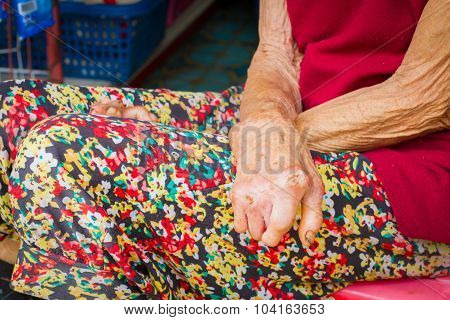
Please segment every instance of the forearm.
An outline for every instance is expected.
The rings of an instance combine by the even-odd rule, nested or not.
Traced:
[[[363,151],[394,144],[450,127],[448,94],[444,92],[432,94],[424,89],[415,92],[413,85],[408,89],[401,89],[389,82],[376,86],[359,90],[336,99],[329,105],[325,104],[307,111],[299,115],[296,120],[296,126],[307,136],[308,144],[311,149],[319,151]],[[437,91],[434,87],[431,91]]]
[[[425,8],[409,49],[402,64],[393,77],[379,85],[358,90],[330,101],[299,115],[296,120],[296,125],[300,130],[305,131],[311,148],[320,151],[339,151],[348,150],[361,151],[397,143],[435,131],[449,128],[450,124],[448,83],[449,83],[449,69],[450,47],[447,37],[450,31],[448,15],[449,9],[448,1],[438,0],[431,0]]]
[[[260,42],[250,66],[241,108],[241,120],[244,121],[248,118],[258,118],[270,114],[278,115],[287,119],[294,120],[301,107],[300,95],[298,86],[299,66],[301,57],[298,52],[292,35],[290,22],[287,12],[285,1],[279,0],[262,0],[260,6],[260,19],[259,30]]]

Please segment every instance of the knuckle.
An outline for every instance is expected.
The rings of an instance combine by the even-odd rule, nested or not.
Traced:
[[[303,174],[303,175],[300,180],[299,179],[298,185],[304,188],[306,187],[310,187],[312,184],[312,179],[311,177],[306,175],[307,174]]]
[[[309,182],[310,179],[303,169],[295,169],[295,171],[290,174],[289,173],[288,179],[289,183],[301,186],[306,186]]]

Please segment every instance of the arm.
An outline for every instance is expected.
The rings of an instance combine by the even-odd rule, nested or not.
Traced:
[[[294,121],[301,107],[298,79],[301,56],[298,52],[292,35],[290,21],[287,13],[286,0],[262,0],[260,6],[260,23],[259,28],[260,42],[248,72],[248,78],[240,109],[241,121],[233,127],[230,133],[231,146],[236,162],[236,176],[230,195],[234,213],[234,227],[237,232],[248,231],[253,238],[271,246],[277,245],[286,232],[291,229],[297,217],[297,208],[301,206],[302,212],[299,230],[299,236],[304,246],[310,246],[322,222],[322,214],[321,207],[323,191],[322,181],[314,167],[310,152],[306,146],[303,138],[295,128]]]
[[[290,21],[287,13],[286,2],[282,0],[262,0],[260,6],[259,34],[260,40],[248,71],[248,77],[240,109],[241,121],[245,121],[249,118],[253,119],[264,117],[268,114],[290,120],[294,120],[301,107],[301,102],[298,84],[300,62],[302,57],[298,51],[292,35]]]
[[[270,119],[274,117],[293,126],[295,118],[301,108],[300,92],[298,87],[299,67],[302,56],[298,51],[292,35],[290,22],[287,12],[285,0],[262,0],[260,7],[259,33],[260,39],[259,45],[255,53],[248,71],[248,78],[240,109],[240,122]],[[128,112],[130,108],[126,108],[122,103],[114,101],[102,101],[93,106],[90,112],[94,114],[116,116],[127,118],[144,118],[150,115],[142,108]]]
[[[296,121],[297,129],[307,131],[309,148],[320,151],[341,151],[346,150],[363,151],[397,143],[436,131],[450,128],[450,99],[449,90],[450,76],[449,69],[450,47],[449,37],[450,31],[450,2],[446,0],[430,0],[424,10],[407,53],[402,64],[392,77],[379,85],[360,89],[332,100],[298,115]]]

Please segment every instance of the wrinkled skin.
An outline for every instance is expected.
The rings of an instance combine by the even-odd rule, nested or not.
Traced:
[[[313,164],[310,152],[306,147],[299,131],[295,129],[291,123],[287,121],[281,127],[282,119],[273,124],[262,118],[248,123],[242,122],[234,127],[230,135],[232,149],[235,153],[235,160],[237,168],[236,178],[231,190],[231,199],[233,206],[235,218],[235,230],[241,233],[248,230],[252,237],[270,246],[276,246],[282,238],[292,227],[297,217],[298,207],[302,206],[302,217],[299,230],[300,239],[305,246],[309,246],[314,240],[314,236],[322,222],[322,215],[321,206],[323,191],[323,184]],[[251,126],[255,135],[244,133]]]
[[[259,45],[248,72],[248,78],[240,110],[241,122],[230,134],[237,167],[237,176],[231,191],[231,199],[235,214],[237,232],[248,230],[255,239],[261,239],[266,245],[273,246],[277,244],[284,233],[292,227],[298,204],[302,206],[302,211],[299,235],[304,246],[309,246],[321,225],[321,206],[322,188],[311,162],[309,149],[324,152],[363,151],[391,145],[433,132],[450,128],[450,109],[448,88],[449,78],[450,44],[448,40],[450,3],[446,0],[430,0],[425,7],[404,60],[393,76],[384,82],[374,86],[359,89],[302,112],[301,97],[298,86],[302,56],[297,47],[293,38],[285,1],[260,0]],[[268,172],[266,163],[278,163],[282,158],[285,163],[276,171]],[[289,139],[272,139],[274,131],[292,137]],[[256,132],[263,143],[247,138],[248,132]],[[244,168],[255,168],[252,172]]]
[[[259,28],[260,42],[249,69],[245,90],[240,108],[240,123],[230,131],[231,146],[236,160],[236,178],[231,190],[231,199],[235,216],[235,228],[237,232],[249,232],[251,236],[269,246],[276,246],[282,238],[293,226],[296,219],[301,218],[298,233],[304,247],[309,247],[322,223],[322,210],[323,184],[313,164],[307,140],[308,136],[306,131],[297,130],[295,126],[295,118],[302,108],[298,82],[300,64],[302,57],[293,38],[285,1],[262,0],[260,7],[260,23]],[[301,211],[301,217],[296,216]]]

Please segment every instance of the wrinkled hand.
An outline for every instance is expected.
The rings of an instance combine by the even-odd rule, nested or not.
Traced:
[[[292,228],[296,219],[298,206],[302,205],[302,214],[299,229],[299,237],[305,247],[309,247],[314,240],[316,232],[320,229],[322,222],[322,212],[321,208],[323,193],[323,186],[322,181],[314,166],[310,153],[302,136],[290,121],[265,116],[262,118],[240,123],[231,129],[230,138],[237,172],[235,181],[231,189],[231,200],[234,211],[235,230],[240,233],[248,231],[254,240],[260,240],[268,246],[276,246],[287,232]]]
[[[136,106],[130,107],[126,107],[122,102],[118,101],[109,100],[105,100],[95,104],[91,107],[90,114],[99,115],[118,117],[124,118],[133,119],[144,121],[157,122],[157,118],[143,107]]]

